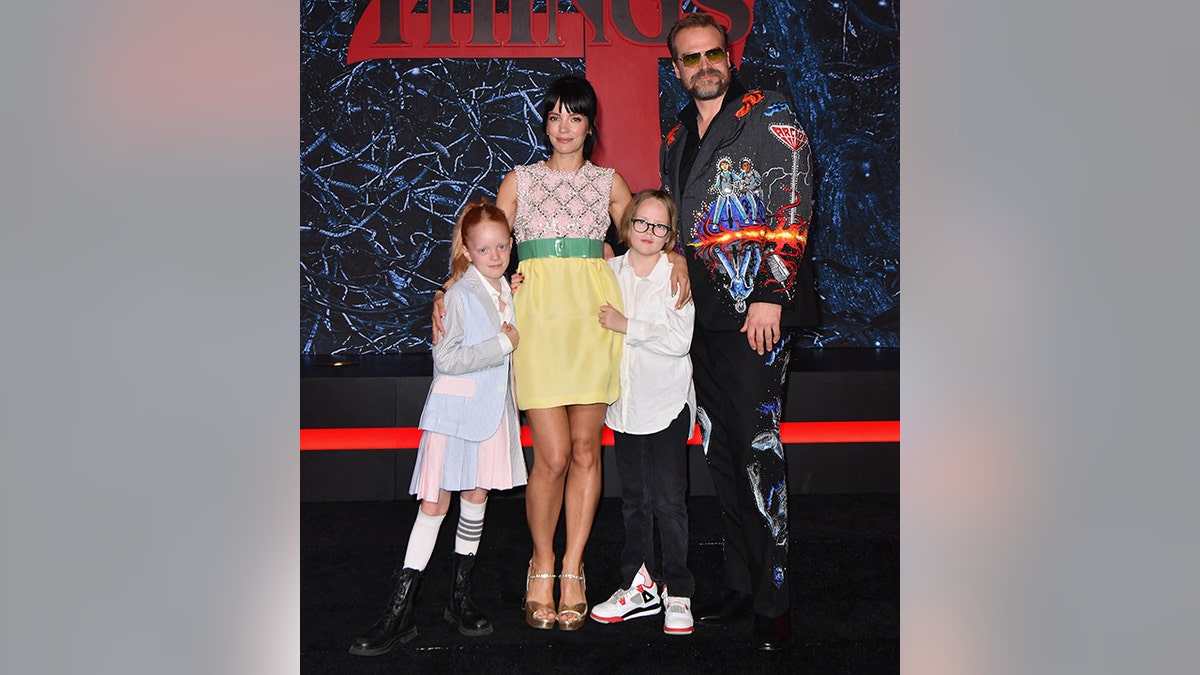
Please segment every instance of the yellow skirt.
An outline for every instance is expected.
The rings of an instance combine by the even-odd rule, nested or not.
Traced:
[[[516,323],[520,339],[513,356],[516,400],[520,410],[547,408],[576,404],[611,403],[618,397],[619,372],[623,335],[599,326],[598,311],[606,301],[623,312],[622,297],[615,276],[606,262],[599,258],[550,258],[522,259],[517,268],[525,280],[514,296]]]

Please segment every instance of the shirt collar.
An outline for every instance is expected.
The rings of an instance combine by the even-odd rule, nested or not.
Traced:
[[[498,291],[492,287],[491,283],[482,274],[479,270],[472,265],[468,267],[468,272],[473,272],[484,289],[494,301],[498,298],[507,304],[511,304],[511,291],[506,279],[501,276],[500,283],[501,289]]]
[[[647,278],[657,278],[670,273],[671,264],[664,251],[660,254],[658,259]],[[628,252],[618,257],[620,268],[617,273],[628,271],[628,273],[636,275],[628,256]]]

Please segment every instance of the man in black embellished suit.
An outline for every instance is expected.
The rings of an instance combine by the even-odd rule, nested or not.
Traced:
[[[759,649],[774,650],[790,645],[787,497],[786,463],[778,428],[792,339],[789,328],[816,323],[816,300],[807,241],[811,210],[812,176],[809,142],[785,96],[773,91],[748,91],[732,76],[725,29],[708,14],[694,12],[681,19],[667,36],[676,75],[693,101],[679,113],[679,123],[664,138],[661,151],[662,184],[679,205],[680,227],[697,312],[691,352],[705,455],[723,511],[726,591],[719,600],[694,608],[700,625],[724,625],[754,612],[753,640]]]

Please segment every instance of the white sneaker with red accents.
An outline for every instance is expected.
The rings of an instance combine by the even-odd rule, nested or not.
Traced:
[[[635,575],[633,580],[628,588],[616,590],[608,600],[593,607],[590,613],[591,618],[601,623],[610,624],[659,613],[662,606],[659,587],[650,577],[643,564]]]
[[[664,614],[664,633],[671,635],[684,635],[693,633],[693,619],[690,607],[690,598],[673,596],[666,596]]]

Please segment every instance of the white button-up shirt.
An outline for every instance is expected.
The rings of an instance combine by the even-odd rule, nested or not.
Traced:
[[[671,264],[663,253],[648,276],[638,277],[625,254],[607,261],[617,277],[628,322],[620,366],[620,396],[608,408],[605,422],[614,431],[642,435],[663,430],[673,421],[686,403],[690,408],[689,433],[694,428],[696,403],[689,352],[693,331],[695,308],[693,302],[676,311],[675,298],[670,295]]]

